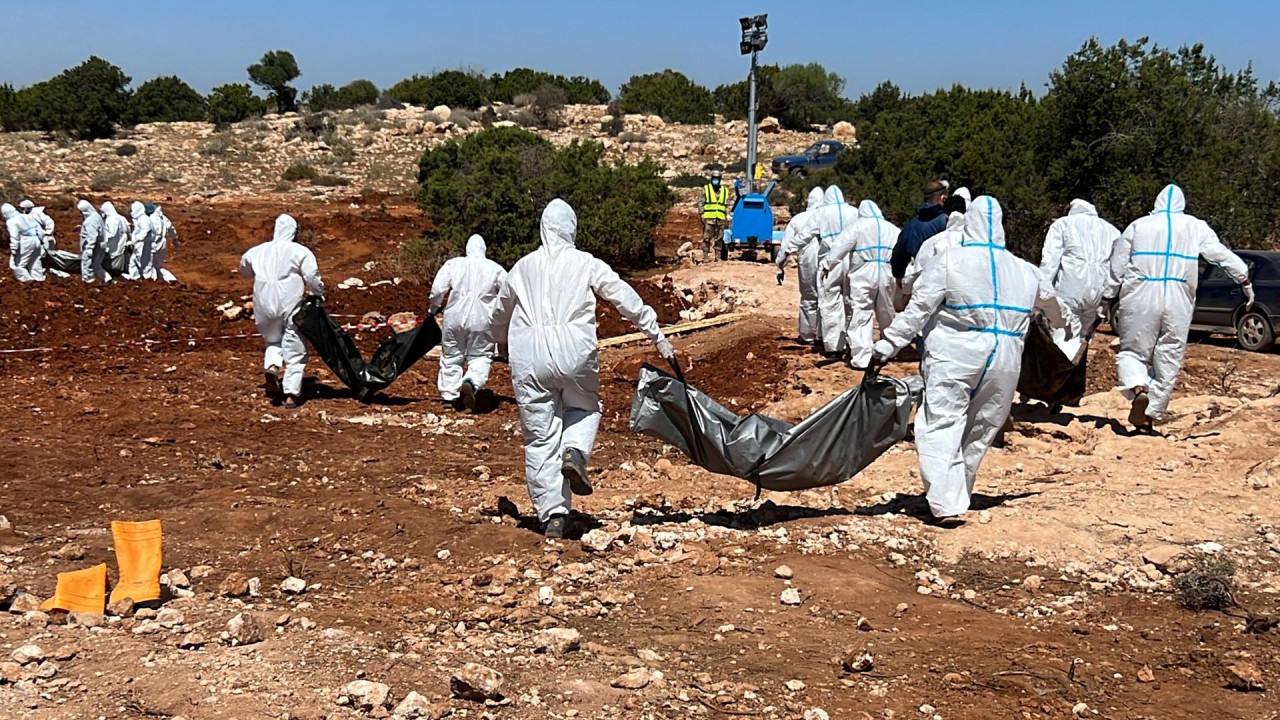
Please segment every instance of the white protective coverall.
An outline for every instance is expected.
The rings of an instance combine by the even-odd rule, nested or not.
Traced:
[[[433,314],[439,312],[445,296],[449,294],[449,301],[443,316],[440,367],[437,384],[442,398],[447,401],[457,400],[463,382],[469,380],[478,391],[488,380],[494,348],[492,321],[499,293],[507,275],[501,266],[485,257],[486,245],[481,235],[473,235],[467,240],[465,256],[451,259],[444,264],[434,278],[430,293],[430,309]]]
[[[4,219],[9,237],[9,266],[15,278],[20,282],[43,281],[45,276],[42,260],[44,251],[43,240],[38,223],[28,215],[21,213],[10,204],[0,205],[0,215]]]
[[[1098,316],[1103,296],[1109,281],[1111,252],[1120,237],[1120,231],[1098,215],[1096,208],[1084,200],[1076,199],[1071,202],[1068,214],[1054,222],[1049,229],[1042,250],[1041,273],[1054,287],[1063,309],[1066,328],[1054,333],[1054,340],[1068,357],[1078,358],[1085,346],[1086,338]]]
[[[80,240],[81,268],[82,280],[87,283],[105,279],[105,272],[102,266],[104,255],[102,241],[104,229],[103,219],[88,201],[82,199],[77,202],[76,208],[81,212],[83,219],[80,231]]]
[[[155,279],[154,258],[153,254],[156,235],[151,219],[146,213],[144,204],[136,201],[130,204],[130,215],[133,221],[133,227],[130,241],[132,250],[129,261],[127,277],[132,280],[145,279]]]
[[[846,283],[847,267],[844,263],[838,271],[834,270],[818,280],[820,324],[821,337],[825,351],[829,353],[842,352],[846,346],[848,296]],[[818,218],[819,265],[824,261],[835,238],[857,219],[857,208],[846,203],[842,192],[839,187],[833,185],[827,189],[824,195],[824,204],[816,211]]]
[[[37,223],[43,245],[48,252],[56,250],[55,227],[55,222],[45,211],[45,206],[35,206],[31,200],[25,200],[19,205],[20,209]]]
[[[784,232],[784,240],[776,261],[779,274],[783,273],[789,258],[796,255],[800,299],[798,318],[798,338],[802,343],[811,344],[817,341],[819,324],[818,297],[818,260],[817,217],[815,210],[823,204],[824,190],[820,187],[814,187],[808,195],[806,210],[795,215],[788,224]]]
[[[857,220],[833,240],[829,254],[822,264],[822,273],[839,272],[841,268],[847,269],[845,285],[848,297],[848,314],[847,339],[852,367],[865,368],[871,362],[874,339],[874,321],[878,321],[882,330],[890,325],[896,316],[894,305],[896,282],[889,266],[891,254],[901,229],[886,220],[877,204],[868,198],[859,204]]]
[[[576,213],[561,199],[550,202],[541,217],[541,246],[514,264],[501,291],[494,321],[495,338],[507,338],[512,381],[518,406],[525,452],[526,480],[540,522],[570,512],[571,491],[562,471],[562,459],[567,449],[576,449],[588,463],[600,421],[598,346],[596,332],[596,295],[614,305],[622,315],[655,343],[665,358],[673,353],[660,328],[656,313],[604,262],[574,247],[577,225]]]
[[[967,511],[980,462],[1008,416],[1020,374],[1024,339],[1033,309],[1042,309],[1055,326],[1062,324],[1060,310],[1048,282],[1043,280],[1037,268],[1006,251],[1001,207],[995,199],[981,195],[966,212],[964,238],[960,245],[945,250],[918,279],[909,305],[885,331],[876,346],[876,357],[890,357],[910,343],[932,317],[936,320],[925,348],[921,366],[925,387],[924,399],[916,418],[915,435],[922,477],[930,509],[935,517],[953,517]]]
[[[248,250],[241,258],[239,270],[242,275],[254,279],[254,319],[265,343],[264,370],[277,375],[283,366],[283,392],[287,395],[296,396],[300,394],[307,356],[306,345],[291,318],[298,304],[303,300],[305,287],[323,299],[324,289],[314,254],[307,248],[295,242],[298,226],[292,217],[286,214],[277,217],[273,239]]]
[[[1119,384],[1126,398],[1133,400],[1135,387],[1148,387],[1150,402],[1145,415],[1154,420],[1163,419],[1184,357],[1198,283],[1200,256],[1224,269],[1232,279],[1244,285],[1248,280],[1248,269],[1242,260],[1223,245],[1214,231],[1204,221],[1185,213],[1185,195],[1180,187],[1170,184],[1158,195],[1152,213],[1131,223],[1114,247],[1110,262],[1111,277],[1106,297],[1120,296],[1115,319],[1121,346],[1116,358]],[[1246,298],[1251,301],[1251,289],[1246,290]]]
[[[152,253],[152,265],[154,269],[154,277],[168,282],[174,282],[177,278],[164,269],[164,264],[168,245],[171,240],[176,243],[177,235],[176,230],[161,208],[157,206],[155,210],[149,217],[155,234]]]

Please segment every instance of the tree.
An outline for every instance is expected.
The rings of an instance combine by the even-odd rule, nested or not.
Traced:
[[[564,91],[567,104],[607,104],[610,99],[610,93],[598,80],[581,76],[566,77],[526,68],[516,68],[500,75],[495,73],[489,80],[491,91],[490,99],[497,102],[512,103],[517,96],[532,93],[545,86],[557,87]]]
[[[431,78],[415,74],[398,82],[388,89],[387,95],[398,102],[411,105],[428,106]]]
[[[536,134],[515,128],[491,128],[424,152],[419,164],[417,201],[435,223],[439,237],[460,249],[471,234],[482,233],[494,259],[508,266],[539,245],[538,222],[546,203],[559,196],[574,206],[579,218],[577,247],[621,266],[634,266],[649,261],[649,241],[675,200],[673,194],[661,178],[659,166],[647,160],[637,165],[611,165],[604,161],[604,148],[596,143],[575,141],[561,150]]]
[[[274,101],[278,112],[283,113],[297,110],[297,91],[289,84],[301,74],[294,56],[289,51],[276,50],[266,52],[258,63],[250,65],[247,69],[250,80],[270,93],[270,99]]]
[[[114,134],[116,126],[124,121],[129,103],[130,95],[127,89],[130,79],[121,69],[94,55],[80,65],[64,71],[53,78],[17,91],[12,101],[11,120],[22,129],[66,132],[85,139],[108,137]]]
[[[378,101],[379,90],[370,80],[357,80],[336,89],[330,84],[317,85],[303,95],[303,102],[311,112],[320,112],[328,110],[344,110],[363,105],[372,105]]]
[[[790,129],[807,130],[815,123],[829,123],[853,116],[851,104],[841,96],[844,86],[844,79],[838,75],[827,71],[818,63],[792,65],[781,67],[774,65],[761,66],[758,70],[757,91],[757,117],[772,116],[778,118],[782,126]],[[749,101],[749,80],[718,86],[713,94],[717,111],[728,118],[742,119],[747,116]]]
[[[133,95],[130,102],[129,115],[130,120],[135,123],[192,121],[203,121],[207,115],[207,103],[204,97],[176,76],[161,76],[143,83]]]
[[[668,121],[692,124],[707,124],[712,122],[715,107],[711,92],[706,88],[694,83],[681,73],[669,69],[658,73],[633,76],[620,88],[618,103],[622,111],[628,113],[650,113],[659,115]]]
[[[444,70],[429,77],[418,75],[414,75],[398,82],[389,89],[388,94],[398,102],[431,108],[440,105],[463,109],[477,109],[488,101],[490,94],[489,80],[475,73],[458,70]]]
[[[242,121],[250,117],[259,116],[267,111],[267,102],[255,95],[247,84],[226,84],[213,89],[208,99],[208,120],[216,125],[223,126]]]
[[[17,94],[12,85],[7,83],[0,85],[0,130],[7,131],[17,131],[20,127],[20,120],[18,114]]]

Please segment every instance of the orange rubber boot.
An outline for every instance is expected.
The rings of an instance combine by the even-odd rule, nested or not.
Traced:
[[[161,520],[141,522],[112,522],[114,546],[120,575],[118,583],[111,593],[109,600],[113,603],[125,598],[131,598],[136,603],[160,599],[159,577],[162,564],[162,533]]]
[[[53,597],[41,605],[43,611],[56,610],[101,614],[105,613],[107,578],[107,566],[105,563],[91,568],[58,574],[57,586]]]

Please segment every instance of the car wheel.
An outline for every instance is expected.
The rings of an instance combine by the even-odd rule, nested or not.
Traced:
[[[790,176],[800,179],[804,179],[808,174],[806,169],[802,167],[792,168],[789,172]]]
[[[1267,316],[1256,310],[1252,310],[1243,314],[1236,322],[1237,339],[1240,346],[1244,349],[1256,352],[1268,351],[1275,343],[1275,336],[1273,327]]]

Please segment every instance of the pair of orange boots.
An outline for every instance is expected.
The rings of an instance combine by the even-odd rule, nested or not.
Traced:
[[[112,522],[112,532],[120,579],[110,595],[110,602],[130,598],[137,603],[160,599],[159,577],[162,564],[162,533],[161,520],[138,522]],[[92,568],[59,574],[54,596],[41,605],[41,609],[103,614],[107,600],[106,589],[108,584],[107,565],[103,563]]]

